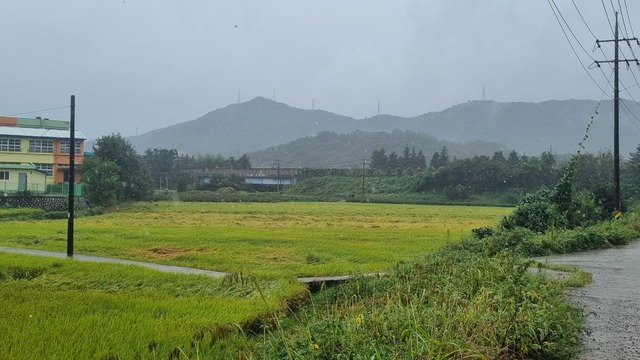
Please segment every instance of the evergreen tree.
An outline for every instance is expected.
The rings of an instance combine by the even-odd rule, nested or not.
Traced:
[[[436,169],[440,167],[440,154],[437,152],[435,152],[432,157],[430,162],[430,166],[436,168]]]
[[[411,150],[410,159],[410,167],[413,168],[418,168],[419,166],[417,162],[417,155],[416,150],[414,145]]]
[[[400,167],[400,159],[399,161],[398,156],[395,152],[391,152],[388,158],[388,168],[395,169],[399,167]]]
[[[400,166],[403,168],[407,168],[411,167],[410,148],[407,146],[409,145],[405,145],[401,159]]]
[[[514,166],[518,164],[520,160],[520,158],[518,154],[515,150],[512,150],[509,154],[507,159],[506,161],[507,165],[512,166]]]
[[[500,163],[502,163],[506,162],[506,160],[502,152],[503,151],[494,152],[494,153],[492,157],[492,161]]]
[[[383,170],[387,167],[388,163],[388,158],[383,147],[381,147],[381,148],[373,150],[371,157],[371,161],[370,166],[371,169],[379,170]]]
[[[251,169],[252,166],[251,165],[249,158],[246,154],[244,154],[237,160],[236,164],[236,168],[241,169]]]
[[[417,167],[421,168],[425,168],[426,166],[426,159],[422,151],[423,150],[419,150],[416,160]]]
[[[449,157],[448,150],[446,146],[443,146],[440,153],[440,166],[442,166],[446,165],[449,161]]]

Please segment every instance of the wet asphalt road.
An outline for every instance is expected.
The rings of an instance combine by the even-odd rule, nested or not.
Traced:
[[[583,352],[577,359],[640,359],[640,241],[636,241],[629,245],[610,249],[565,255],[551,256],[546,258],[551,262],[576,266],[591,273],[593,277],[593,283],[586,287],[570,291],[571,297],[585,309],[588,331],[582,339]]]

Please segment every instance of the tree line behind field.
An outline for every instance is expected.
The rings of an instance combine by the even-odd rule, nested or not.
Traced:
[[[518,197],[526,193],[554,186],[564,173],[567,161],[559,161],[551,152],[544,152],[538,156],[529,156],[512,151],[505,155],[502,151],[494,152],[492,156],[480,155],[460,159],[450,156],[446,146],[430,155],[428,161],[422,150],[407,145],[399,155],[394,152],[387,154],[383,147],[371,151],[371,160],[363,176],[387,178],[376,183],[386,186],[367,187],[366,192],[370,194],[415,193],[440,193],[452,200],[460,200],[476,194],[511,193]],[[238,158],[207,154],[195,156],[180,154],[174,149],[147,149],[143,155],[138,155],[132,145],[120,135],[103,136],[94,144],[94,156],[86,158],[80,169],[90,203],[109,206],[119,202],[149,199],[154,189],[195,190],[214,190],[225,187],[249,191],[254,190],[240,177],[214,177],[208,184],[198,184],[187,170],[194,169],[232,168],[236,169],[251,168],[251,163],[247,154]],[[608,202],[612,191],[613,157],[610,151],[594,154],[587,153],[578,155],[577,175],[573,179],[576,189],[590,189],[598,201]],[[352,193],[355,186],[350,180],[344,181],[345,189],[341,188],[339,177],[349,178],[362,176],[362,169],[303,169],[297,185],[291,191],[326,196]],[[623,194],[628,198],[640,196],[640,146],[622,165]],[[331,189],[324,189],[322,181],[314,181],[314,186],[306,186],[304,182],[324,176],[332,176],[337,178],[329,182]]]
[[[252,168],[248,157],[244,155],[237,159],[233,157],[225,158],[220,155],[213,155],[209,154],[192,156],[188,155],[181,155],[174,149],[147,149],[143,155],[139,155],[129,141],[118,134],[100,137],[93,145],[93,156],[86,157],[80,168],[87,198],[90,203],[101,206],[111,206],[120,202],[145,200],[150,198],[154,189],[170,189],[185,190],[195,182],[185,171],[190,169],[215,168]],[[212,179],[212,183],[219,185],[225,183],[219,179]],[[239,182],[238,178],[233,181]]]

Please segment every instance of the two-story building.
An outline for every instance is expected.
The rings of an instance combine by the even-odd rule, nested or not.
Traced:
[[[28,190],[34,192],[45,192],[47,184],[56,184],[67,182],[69,174],[70,124],[66,121],[39,118],[33,119],[9,117],[0,117],[0,192],[12,192]],[[81,164],[84,156],[84,142],[87,138],[79,131],[75,131],[75,164]]]

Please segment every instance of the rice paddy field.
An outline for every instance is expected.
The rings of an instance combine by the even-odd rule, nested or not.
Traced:
[[[223,358],[234,352],[218,339],[230,332],[251,329],[269,314],[281,311],[306,297],[307,289],[294,278],[304,276],[337,275],[384,271],[400,261],[415,259],[432,250],[470,234],[472,228],[494,224],[511,210],[507,208],[331,203],[136,203],[105,215],[76,219],[75,250],[77,254],[97,255],[230,272],[242,275],[216,279],[203,276],[163,273],[139,267],[0,253],[0,359],[110,359]],[[0,222],[0,245],[5,246],[65,252],[66,246],[66,220],[22,220]]]
[[[285,310],[287,302],[301,301],[307,292],[301,283],[282,280],[271,281],[250,279],[222,280],[200,275],[173,274],[132,266],[74,261],[4,253],[0,253],[0,359],[113,359],[224,358],[225,349],[220,348],[216,341],[239,328],[251,328],[266,314]]]
[[[137,203],[105,215],[76,219],[75,254],[96,255],[238,273],[249,273],[262,277],[276,278],[350,274],[383,271],[401,260],[410,260],[447,243],[468,235],[473,228],[494,224],[509,212],[510,208],[335,203]],[[0,245],[62,252],[66,251],[66,220],[4,221],[0,235]]]

